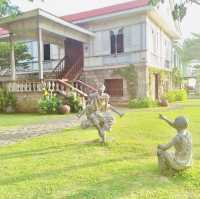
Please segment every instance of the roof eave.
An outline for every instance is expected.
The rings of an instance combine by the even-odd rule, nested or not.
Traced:
[[[90,17],[86,19],[78,20],[71,21],[73,22],[71,23],[78,24],[85,23],[95,21],[105,20],[105,19],[118,16],[123,16],[131,14],[138,14],[147,12],[153,9],[153,7],[149,5],[147,6],[146,6],[138,8],[131,9],[124,11],[117,12],[103,15],[94,17]]]
[[[36,9],[34,10],[28,11],[21,14],[15,17],[11,16],[4,17],[0,18],[0,26],[5,27],[9,24],[14,22],[30,18],[35,17],[41,17],[39,16],[49,19],[47,20],[51,20],[64,26],[66,26],[70,28],[80,32],[89,36],[95,37],[94,36],[94,34],[92,32],[85,29],[76,25],[66,21],[48,12],[41,9]]]

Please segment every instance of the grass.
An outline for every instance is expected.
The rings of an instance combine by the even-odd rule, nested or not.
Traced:
[[[95,129],[83,130],[77,127],[69,130],[66,130],[59,134],[48,135],[24,141],[20,143],[6,147],[0,148],[0,199],[96,199],[177,199],[200,198],[200,116],[200,101],[195,100],[182,104],[175,109],[167,109],[163,108],[151,109],[145,109],[134,111],[129,111],[122,119],[118,118],[116,123],[113,128],[112,132],[107,134],[110,140],[105,146],[100,145],[97,139],[98,137]],[[173,177],[161,177],[157,168],[156,151],[157,144],[166,142],[175,135],[175,131],[169,127],[163,122],[158,120],[158,113],[162,113],[170,118],[174,118],[178,115],[186,115],[190,120],[190,130],[193,135],[194,165],[192,169]]]
[[[12,128],[19,127],[25,125],[37,123],[42,122],[44,122],[48,120],[62,118],[66,116],[60,115],[49,115],[31,114],[0,114],[0,129],[3,128]]]

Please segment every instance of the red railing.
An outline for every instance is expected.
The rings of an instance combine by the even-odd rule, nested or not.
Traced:
[[[68,64],[69,59],[66,55],[64,58],[62,58],[53,71],[54,72],[55,72],[57,80],[58,79],[67,79],[69,81],[73,81],[77,79],[81,74],[83,70],[83,56],[79,57],[79,58],[75,64],[71,66],[70,67],[69,62]]]
[[[79,77],[83,71],[83,56],[81,56],[74,65],[70,67],[68,71],[66,71],[65,76],[64,74],[63,78],[68,80],[69,81],[73,81],[79,78]]]
[[[74,83],[74,87],[75,87],[88,95],[91,93],[96,92],[97,92],[97,89],[94,87],[80,80],[76,80]]]
[[[70,57],[66,56],[62,58],[53,71],[56,75],[57,80],[58,79],[62,79],[63,77],[67,72],[70,68],[69,59],[69,58]]]

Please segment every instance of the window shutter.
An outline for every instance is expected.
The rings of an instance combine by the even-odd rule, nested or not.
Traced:
[[[33,41],[32,44],[32,54],[33,60],[31,61],[37,61],[38,59],[38,45],[36,41]]]
[[[51,59],[58,59],[59,57],[59,53],[58,46],[53,44],[50,44],[50,47]]]
[[[123,29],[122,29],[120,30],[119,31],[119,32],[117,36],[117,53],[121,53],[124,52],[124,42]]]
[[[102,55],[102,33],[100,32],[96,32],[94,42],[94,49],[93,47],[94,51],[94,55],[97,56]]]
[[[111,50],[111,54],[115,54],[116,52],[116,43],[115,38],[116,40],[114,32],[112,30],[110,33],[110,42]]]
[[[125,27],[124,30],[124,46],[125,52],[130,52],[132,49],[132,30],[130,25],[129,27]]]
[[[133,26],[132,27],[132,48],[134,51],[141,50],[142,48],[142,33],[141,28],[142,24],[137,24]]]
[[[102,54],[105,55],[109,55],[111,50],[110,41],[110,32],[109,31],[105,31],[103,32],[102,33]]]

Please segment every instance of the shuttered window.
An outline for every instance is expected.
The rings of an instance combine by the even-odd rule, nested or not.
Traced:
[[[105,79],[104,84],[105,82],[106,92],[107,93],[112,97],[122,97],[123,95],[123,79]]]
[[[119,30],[117,35],[114,34],[114,31],[110,31],[110,35],[111,49],[111,54],[123,53],[124,51],[124,38],[123,29],[121,29]]]
[[[114,32],[112,30],[110,33],[111,49],[111,54],[115,54],[116,52],[116,43],[115,38],[116,40]]]
[[[123,29],[120,29],[117,36],[117,53],[123,53],[124,51],[124,40]]]

